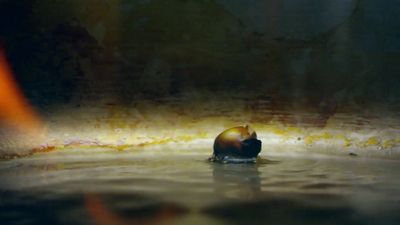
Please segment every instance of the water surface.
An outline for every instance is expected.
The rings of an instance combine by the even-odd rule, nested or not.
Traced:
[[[252,164],[223,164],[206,162],[208,154],[158,154],[107,151],[95,149],[75,149],[35,155],[31,157],[10,160],[0,162],[0,178],[1,182],[0,203],[0,219],[6,224],[172,224],[362,224],[399,224],[400,220],[400,165],[399,161],[365,159],[357,157],[340,158],[328,157],[280,156],[268,157],[275,162]]]

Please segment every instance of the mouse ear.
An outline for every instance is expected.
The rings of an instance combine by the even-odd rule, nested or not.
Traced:
[[[248,125],[246,125],[246,129],[248,133],[251,138],[257,138],[257,134],[256,134],[255,130],[254,130]]]

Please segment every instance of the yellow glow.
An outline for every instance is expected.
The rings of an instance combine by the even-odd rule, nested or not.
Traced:
[[[171,111],[153,118],[149,112],[146,119],[137,118],[133,113],[126,113],[126,117],[119,113],[113,113],[111,118],[105,118],[103,113],[93,114],[93,110],[87,110],[90,119],[83,123],[86,110],[81,109],[79,122],[76,117],[77,113],[70,113],[56,116],[58,123],[54,124],[48,140],[42,148],[35,149],[35,152],[45,152],[57,150],[65,150],[101,148],[105,150],[153,152],[153,150],[162,150],[164,154],[185,153],[202,153],[211,154],[214,140],[216,136],[226,129],[237,126],[237,122],[223,117],[214,117],[195,119],[184,115],[176,116]],[[263,142],[263,154],[311,153],[344,154],[355,151],[371,151],[376,153],[394,150],[400,147],[400,137],[390,130],[381,129],[378,137],[371,134],[376,134],[376,130],[368,130],[362,131],[358,130],[338,128],[333,126],[324,128],[298,127],[287,127],[277,122],[263,123],[254,123],[249,124],[257,133],[258,138]]]

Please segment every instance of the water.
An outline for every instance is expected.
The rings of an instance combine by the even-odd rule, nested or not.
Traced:
[[[91,149],[75,149],[35,155],[28,157],[0,162],[0,220],[2,224],[101,224],[278,224],[371,224],[394,225],[400,223],[400,165],[399,161],[365,159],[358,157],[341,158],[308,156],[275,156],[256,164],[221,164],[208,162],[205,154],[181,154],[162,153],[158,154],[140,153],[132,151],[120,152]]]

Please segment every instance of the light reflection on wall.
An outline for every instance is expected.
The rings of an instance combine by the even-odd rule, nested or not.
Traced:
[[[347,114],[335,105],[334,110],[310,111],[297,111],[282,107],[270,101],[261,101],[251,96],[244,97],[243,93],[220,93],[211,98],[211,93],[188,93],[177,98],[171,97],[157,101],[151,100],[143,100],[133,106],[125,106],[104,102],[89,102],[77,107],[74,103],[62,105],[47,109],[47,118],[43,126],[40,119],[24,98],[13,78],[3,54],[1,58],[0,77],[1,96],[0,100],[2,121],[16,126],[21,132],[16,134],[2,130],[2,156],[7,157],[14,155],[22,155],[64,149],[102,148],[107,150],[130,151],[145,151],[159,154],[160,150],[169,153],[194,153],[209,154],[215,137],[218,133],[227,128],[249,123],[257,132],[263,143],[264,154],[314,153],[344,155],[355,153],[367,156],[375,156],[395,158],[399,154],[400,138],[397,131],[400,126],[400,121],[387,114],[366,117]],[[21,138],[20,133],[30,133],[30,138]],[[49,132],[47,137],[42,136],[44,126]]]
[[[181,1],[170,1],[174,7],[160,6],[165,1],[123,1],[117,0],[100,2],[88,0],[71,2],[47,1],[35,2],[33,21],[39,21],[36,26],[55,39],[66,43],[58,43],[60,48],[47,47],[63,58],[60,50],[67,48],[73,53],[72,66],[65,62],[64,80],[79,80],[75,94],[57,87],[54,96],[43,95],[43,99],[71,95],[74,101],[49,107],[45,124],[50,132],[47,138],[28,150],[47,151],[69,148],[100,147],[106,149],[126,150],[165,149],[186,152],[210,152],[214,137],[224,129],[243,124],[249,124],[256,129],[264,144],[264,151],[270,153],[310,152],[347,154],[354,151],[362,154],[366,152],[386,156],[398,151],[400,140],[398,133],[399,121],[384,111],[380,114],[364,117],[355,110],[346,114],[343,104],[354,105],[355,96],[361,95],[361,100],[369,100],[367,96],[381,96],[371,92],[365,78],[365,73],[371,70],[371,83],[388,83],[393,88],[395,83],[375,75],[388,65],[375,66],[375,55],[368,60],[353,54],[350,45],[360,40],[350,41],[353,27],[359,27],[365,15],[357,14],[355,19],[349,20],[356,1],[323,3],[312,13],[301,12],[302,7],[287,3],[289,15],[280,11],[281,2],[271,0],[261,4],[267,7],[247,6],[254,11],[242,12],[246,7],[241,3],[228,14],[232,1],[218,1],[226,4],[217,5],[211,1],[194,3],[189,8]],[[16,86],[6,63],[2,61],[0,77],[0,116],[9,123],[13,123],[24,130],[40,126],[40,122]],[[249,37],[243,38],[236,19],[244,19],[244,24],[250,28],[258,28],[259,19],[254,17],[255,12],[268,18],[285,18],[288,28],[294,27],[298,38],[310,33],[319,34],[334,27],[338,28],[327,43],[337,43],[332,45],[324,44],[319,47],[318,43],[297,43],[268,40],[268,29],[273,34],[284,25],[278,20],[268,20],[266,30],[255,29]],[[250,90],[257,87],[258,95],[270,92],[281,92],[270,98],[258,99],[254,96],[234,95],[228,92],[244,82]],[[224,93],[192,94],[183,92],[197,88],[201,82],[205,86],[224,86],[226,80],[237,81],[225,86]],[[180,99],[160,103],[157,99],[159,95],[168,95],[178,89],[184,96]],[[48,86],[41,84],[36,91],[52,88],[61,79],[50,70],[48,79],[36,79],[42,83],[48,80],[55,82]],[[9,144],[0,132],[0,148],[9,153],[8,149],[21,142],[17,137]],[[48,53],[41,56],[44,64],[31,63],[32,68],[49,67],[47,63],[57,57]],[[149,92],[155,94],[153,101],[131,97],[142,92]],[[250,52],[243,46],[247,39],[256,41]],[[173,19],[176,12],[172,9],[182,9],[184,19]],[[225,19],[220,23],[209,24],[208,20],[214,16],[220,20],[221,14]],[[97,48],[105,50],[105,58],[95,63],[98,56]],[[103,102],[104,98],[128,100],[125,105],[120,102]],[[313,110],[297,110],[295,104],[302,107],[313,104]],[[308,24],[302,20],[293,20],[293,14],[310,20]],[[206,14],[193,15],[197,8],[205,9]],[[40,48],[46,49],[49,40],[44,38]],[[64,28],[59,36],[53,36],[58,27]],[[303,6],[314,10],[314,4],[308,3]],[[81,43],[86,35],[92,43]],[[111,89],[107,96],[101,96],[105,89]],[[194,19],[190,26],[181,22]],[[320,13],[325,12],[321,21],[311,19],[321,17]],[[357,78],[349,82],[348,73]],[[359,83],[361,91],[352,93]],[[38,70],[35,76],[43,77],[42,71]],[[283,102],[285,97],[293,100],[289,103]],[[89,55],[83,54],[87,49],[92,49]],[[173,75],[181,70],[181,75],[177,78]],[[307,96],[316,97],[317,100],[308,100]],[[265,55],[265,60],[258,61],[261,55]],[[25,67],[26,62],[22,60],[20,67]],[[180,81],[181,88],[173,87]],[[60,82],[60,88],[69,82]],[[233,74],[239,67],[244,70]],[[201,71],[211,65],[213,69]],[[80,69],[73,78],[75,68]],[[397,98],[394,88],[392,97]],[[94,97],[86,103],[85,98]],[[359,65],[351,60],[360,60]],[[372,65],[372,69],[361,69]],[[336,49],[331,56],[331,48]],[[203,25],[208,27],[204,33]]]
[[[255,111],[248,107],[247,101],[241,100],[222,102],[210,99],[202,101],[189,94],[186,99],[170,99],[158,104],[152,101],[143,101],[135,106],[126,107],[115,105],[89,105],[77,107],[65,106],[54,109],[49,115],[47,126],[49,130],[49,137],[42,150],[54,150],[58,149],[71,150],[79,148],[84,149],[102,148],[106,151],[112,150],[142,152],[150,154],[210,154],[214,139],[218,133],[227,128],[244,124],[250,124],[256,131],[259,137],[263,142],[263,154],[309,154],[348,155],[352,153],[367,156],[394,158],[398,157],[400,142],[400,137],[396,131],[400,125],[400,121],[389,116],[365,117],[350,115],[340,111],[332,115],[324,116],[310,112],[275,112],[266,110],[262,113]],[[192,105],[188,103],[189,99],[196,100]]]

